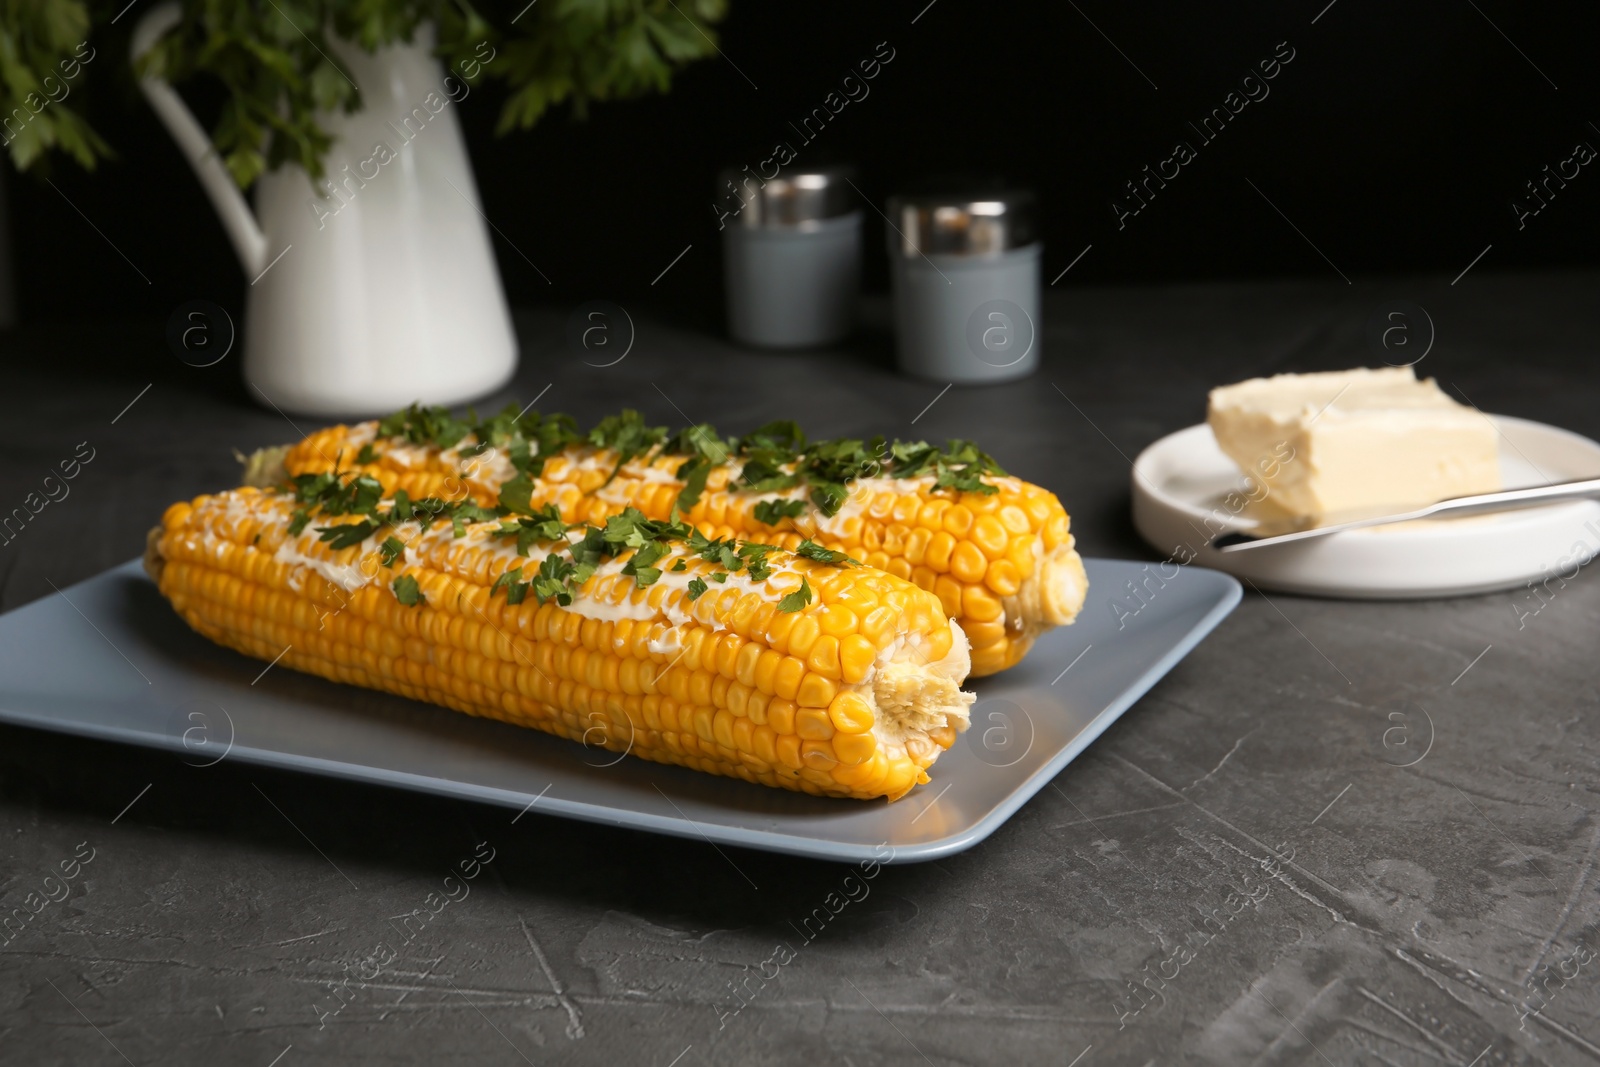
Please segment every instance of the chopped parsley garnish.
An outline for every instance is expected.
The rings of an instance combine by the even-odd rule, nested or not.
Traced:
[[[626,557],[620,570],[642,589],[658,582],[674,543],[683,545],[684,555],[715,565],[709,580],[725,584],[730,574],[744,572],[754,581],[766,581],[773,573],[767,556],[777,548],[756,542],[709,538],[680,519],[676,506],[671,520],[652,520],[632,506],[608,518],[603,527],[565,524],[556,505],[531,508],[534,470],[530,463],[502,488],[497,507],[489,508],[468,500],[451,503],[436,497],[413,498],[397,489],[386,512],[380,506],[383,490],[377,479],[332,471],[295,477],[286,489],[298,505],[287,527],[297,537],[316,516],[357,516],[356,521],[317,526],[319,540],[337,550],[354,547],[402,522],[415,522],[424,532],[443,519],[456,537],[464,537],[473,524],[498,523],[489,536],[515,539],[517,554],[528,557],[536,544],[552,546],[533,573],[520,566],[501,574],[490,591],[505,590],[509,604],[520,604],[531,590],[540,604],[552,598],[565,607],[605,560]],[[486,422],[453,420],[441,409],[412,408],[383,421],[391,435],[416,440],[477,431],[481,440],[513,438],[509,450],[534,459],[525,431],[534,432],[562,447],[577,439],[570,420],[560,416],[521,416],[510,410]],[[631,411],[601,424],[586,440],[617,451],[625,458],[652,450],[665,440],[665,430],[645,426],[641,417]],[[733,450],[739,442],[717,438],[711,427],[694,427],[682,434],[700,442],[696,459],[709,460],[714,449]],[[789,424],[773,424],[759,442],[768,451],[805,441]],[[401,603],[411,606],[425,602],[414,576],[402,575],[390,584]],[[381,564],[389,568],[404,557],[406,544],[397,536],[384,536],[377,548]],[[856,562],[808,540],[798,553],[820,563]],[[810,586],[802,580],[802,589],[784,598],[790,612],[811,601]],[[763,503],[798,515],[804,502],[775,500]],[[708,587],[698,576],[688,584],[694,599]],[[688,569],[686,558],[677,558],[668,569],[678,573]],[[767,476],[788,480],[797,478],[772,466]]]
[[[794,550],[795,554],[804,558],[823,563],[835,564],[860,565],[860,561],[854,560],[845,553],[827,548],[806,538]]]
[[[595,447],[613,450],[618,453],[617,462],[605,484],[610,482],[627,462],[660,444],[666,436],[666,428],[646,426],[639,412],[632,409],[626,409],[618,415],[604,417],[590,432],[584,440]]]
[[[706,583],[703,579],[697,577],[690,580],[687,584],[687,596],[690,601],[696,600],[707,591],[708,587]]]
[[[370,442],[361,448],[358,453],[355,462],[360,465],[367,465],[376,463],[377,457]]]
[[[752,542],[746,542],[738,549],[738,554],[746,563],[748,574],[753,581],[764,581],[770,577],[771,571],[766,559],[767,554],[776,550],[775,546]]]
[[[520,604],[524,601],[532,583],[521,580],[523,567],[519,566],[503,573],[491,587],[490,593],[502,588],[506,588],[507,602],[512,605]]]
[[[801,587],[795,591],[784,596],[778,604],[778,611],[784,613],[793,613],[799,611],[812,601],[813,595],[807,580],[803,576]]]
[[[397,599],[402,605],[410,607],[419,606],[426,603],[426,597],[422,592],[415,577],[409,574],[396,577],[391,585]]]
[[[506,519],[494,535],[502,537],[514,537],[516,541],[516,551],[519,556],[527,556],[533,544],[563,539],[568,528],[566,524],[562,522],[556,505],[550,504],[524,517],[519,517],[514,521]]]
[[[532,583],[537,602],[541,605],[553,597],[560,606],[571,605],[573,591],[593,574],[594,566],[586,563],[580,564],[552,553],[543,560]]]
[[[704,491],[712,465],[711,461],[703,456],[694,456],[680,465],[675,475],[684,485],[674,504],[674,510],[680,513],[687,512],[697,503]]]
[[[318,527],[320,541],[329,543],[332,549],[340,550],[360,544],[377,531],[377,526],[371,520],[325,527]]]
[[[536,487],[530,477],[526,473],[520,472],[501,487],[498,498],[500,506],[510,511],[527,513],[532,511],[531,495]]]
[[[424,407],[415,403],[409,407],[393,414],[380,421],[378,429],[379,437],[402,437],[414,445],[435,445],[443,449],[454,447],[474,428],[468,421],[454,419],[445,407]]]
[[[775,491],[791,488],[799,484],[799,476],[785,471],[778,465],[783,461],[779,454],[764,451],[755,454],[746,460],[740,475],[740,482],[744,488],[757,492]]]
[[[616,452],[616,461],[604,484],[609,484],[629,462],[642,457],[683,456],[674,476],[684,484],[674,505],[675,514],[686,514],[702,498],[710,473],[719,466],[737,461],[740,470],[728,481],[731,488],[764,493],[802,487],[803,499],[761,501],[755,518],[771,526],[800,516],[807,501],[828,517],[837,514],[849,497],[849,484],[857,479],[932,477],[935,490],[992,494],[998,491],[986,478],[1006,474],[996,461],[970,441],[950,440],[943,448],[921,441],[840,439],[811,441],[794,421],[773,421],[741,437],[721,437],[711,424],[692,425],[669,435],[665,427],[652,427],[632,408],[605,418],[584,434],[570,416],[518,409],[514,403],[488,419],[452,417],[446,408],[414,405],[379,422],[379,435],[447,449],[458,446],[470,433],[476,441],[458,449],[461,456],[475,456],[492,446],[502,448],[520,476],[503,485],[500,506],[516,512],[530,510],[531,479],[540,476],[547,458],[577,444]],[[371,462],[377,456],[368,444],[357,457],[357,463]],[[352,500],[340,514],[365,511]],[[337,483],[337,475],[302,476]]]
[[[394,563],[405,552],[405,544],[395,537],[389,536],[380,546],[380,561],[383,567],[392,567]]]
[[[762,523],[776,527],[786,518],[791,519],[799,517],[805,511],[806,503],[803,499],[785,500],[777,498],[756,503],[753,510],[754,517]]]

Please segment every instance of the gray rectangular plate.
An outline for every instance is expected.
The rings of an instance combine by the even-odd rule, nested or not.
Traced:
[[[1078,622],[1045,635],[1018,668],[969,684],[978,694],[971,727],[932,768],[932,780],[895,804],[815,798],[617,755],[528,730],[276,668],[220,648],[189,630],[133,561],[0,618],[0,721],[169,750],[195,765],[233,760],[408,789],[727,844],[846,862],[880,858],[887,843],[896,862],[929,860],[967,849],[987,837],[1096,738],[1222,620],[1240,600],[1240,584],[1220,573],[1190,566],[1157,590],[1136,616],[1110,609],[1113,598],[1132,606],[1125,584],[1149,579],[1144,564],[1089,559],[1090,600]]]

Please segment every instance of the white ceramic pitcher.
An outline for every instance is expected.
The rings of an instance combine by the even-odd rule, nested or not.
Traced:
[[[142,91],[188,159],[223,223],[250,281],[243,339],[244,376],[258,397],[284,409],[315,415],[383,414],[415,401],[452,405],[503,386],[516,369],[517,345],[455,109],[471,88],[461,77],[447,77],[432,53],[432,27],[425,27],[412,42],[368,53],[355,46],[335,46],[333,59],[362,90],[363,107],[355,113],[319,114],[319,121],[335,138],[324,167],[337,193],[319,196],[304,168],[286,163],[258,179],[254,214],[207,136],[170,84],[142,78]],[[133,34],[133,56],[141,55],[182,18],[175,3],[149,11]]]

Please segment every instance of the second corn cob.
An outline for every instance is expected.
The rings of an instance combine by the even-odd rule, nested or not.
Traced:
[[[518,507],[556,506],[567,522],[597,523],[631,505],[657,521],[679,514],[711,538],[746,537],[791,547],[808,538],[932,591],[969,636],[974,676],[991,674],[1016,664],[1044,630],[1074,621],[1088,588],[1066,512],[1051,492],[1000,472],[970,445],[947,467],[942,458],[907,476],[904,444],[848,442],[806,444],[797,429],[767,427],[741,441],[723,441],[708,427],[696,427],[669,440],[627,412],[582,438],[559,416],[490,420],[473,428],[438,410],[412,409],[388,420],[324,429],[285,451],[281,463],[290,475],[324,472],[343,465],[394,489],[494,505],[513,489]],[[830,463],[830,477],[848,474],[820,491],[795,472],[823,449],[842,455],[845,444],[874,459]]]

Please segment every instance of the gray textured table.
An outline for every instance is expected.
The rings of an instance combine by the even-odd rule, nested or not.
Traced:
[[[169,756],[0,727],[0,905],[9,914],[65,862],[79,865],[69,893],[0,944],[0,1062],[33,1064],[398,1062],[693,1064],[1439,1064],[1585,1063],[1600,1058],[1596,872],[1600,586],[1586,568],[1517,628],[1526,590],[1444,602],[1370,604],[1250,595],[1232,618],[991,840],[957,858],[883,870],[811,940],[796,929],[853,870],[550,819],[236,766],[189,767]],[[1597,276],[1496,277],[1485,271],[1463,280],[1060,291],[1047,303],[1044,370],[1026,383],[949,391],[889,374],[887,337],[869,330],[847,350],[798,356],[752,355],[637,308],[638,344],[616,367],[593,369],[564,348],[565,308],[521,314],[524,366],[513,394],[587,418],[629,404],[662,422],[713,420],[731,431],[796,414],[815,432],[978,437],[1014,471],[1060,493],[1087,554],[1148,558],[1128,522],[1128,459],[1155,437],[1200,419],[1206,386],[1259,373],[1372,363],[1362,330],[1383,298],[1408,297],[1429,308],[1439,340],[1421,367],[1484,407],[1600,436]],[[1,336],[0,505],[9,510],[85,440],[95,453],[70,490],[0,551],[0,605],[11,609],[133,556],[167,502],[234,482],[230,452],[291,438],[285,417],[248,402],[232,360],[198,371],[166,353],[158,321],[111,328],[71,327]],[[494,851],[472,891],[402,938],[396,929],[481,842]],[[1421,763],[1393,766],[1395,728],[1420,752]]]

